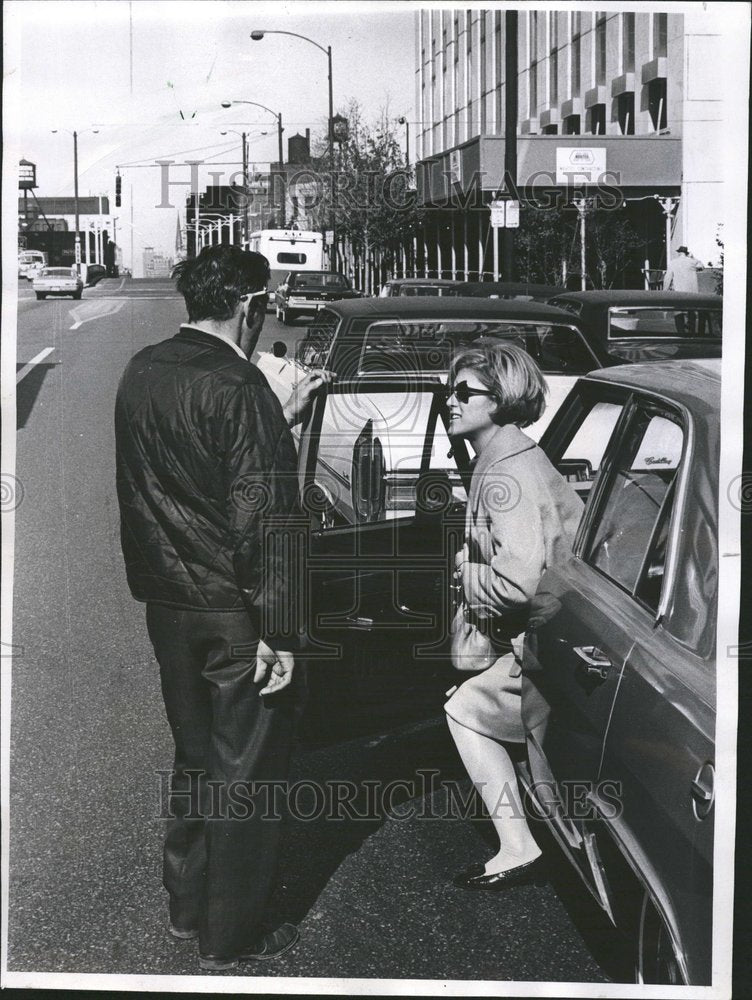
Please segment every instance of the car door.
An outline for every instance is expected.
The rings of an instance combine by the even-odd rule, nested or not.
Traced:
[[[636,642],[648,642],[656,620],[640,597],[639,588],[654,588],[658,579],[643,580],[650,547],[671,515],[676,479],[682,458],[685,433],[676,414],[626,388],[585,380],[568,399],[557,423],[541,442],[551,458],[587,501],[571,561],[546,571],[533,607],[534,627],[525,646],[525,709],[531,782],[538,783],[564,843],[608,910],[608,895],[586,825],[594,795],[610,801],[618,794],[603,769],[604,744],[625,668]]]
[[[304,507],[311,519],[306,565],[307,659],[313,695],[344,712],[368,712],[401,702],[408,703],[417,691],[431,689],[434,707],[440,706],[449,669],[447,657],[453,561],[463,533],[468,470],[465,451],[459,445],[457,458],[446,433],[445,394],[436,380],[340,381],[316,402],[300,441],[300,484]]]

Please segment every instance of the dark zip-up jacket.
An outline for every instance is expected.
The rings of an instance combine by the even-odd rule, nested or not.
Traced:
[[[121,539],[129,586],[135,599],[190,610],[229,611],[248,610],[260,635],[273,639],[293,639],[297,630],[295,581],[299,574],[289,561],[296,548],[288,532],[300,527],[295,446],[280,404],[261,372],[219,339],[187,325],[176,336],[138,352],[126,367],[118,390],[115,415],[117,487],[121,518]]]

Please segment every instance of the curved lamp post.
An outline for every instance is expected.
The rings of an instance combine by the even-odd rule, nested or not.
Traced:
[[[336,270],[336,236],[335,227],[336,223],[335,200],[336,189],[334,174],[333,88],[332,79],[332,53],[331,46],[324,47],[310,38],[297,33],[281,30],[257,30],[251,32],[250,38],[255,41],[261,41],[266,34],[280,34],[292,36],[307,41],[326,54],[328,63],[328,95],[329,99],[328,130],[329,161],[331,185],[331,229],[333,237],[330,267],[332,271]]]
[[[96,134],[99,132],[99,128],[94,127],[82,130],[80,133],[76,130],[72,131],[65,129],[52,129],[51,132],[55,134],[61,131],[64,131],[73,136],[74,148],[74,200],[75,222],[75,261],[77,274],[81,274],[81,249],[79,219],[78,168],[78,135],[89,131]],[[87,236],[87,249],[88,247],[88,234]]]

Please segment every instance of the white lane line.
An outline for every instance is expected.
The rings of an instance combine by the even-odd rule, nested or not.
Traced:
[[[32,368],[45,359],[54,349],[53,347],[49,347],[43,350],[23,366],[16,374],[16,385],[32,370]]]
[[[123,300],[103,300],[90,301],[84,305],[75,307],[70,312],[70,316],[76,320],[68,330],[76,330],[85,323],[112,315],[120,311],[123,305]]]

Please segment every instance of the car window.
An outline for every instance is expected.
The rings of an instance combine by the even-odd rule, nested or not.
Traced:
[[[651,407],[639,406],[635,410],[624,433],[590,529],[584,552],[588,563],[627,591],[653,608],[657,607],[663,574],[667,532],[675,494],[674,484],[681,461],[685,435],[678,420],[667,414],[658,413]]]
[[[313,368],[324,367],[340,318],[329,310],[320,310],[308,328],[305,336],[298,344],[296,352],[296,358],[300,363]]]
[[[712,338],[717,339],[721,338],[721,324],[722,314],[720,310],[667,307],[610,307],[609,312],[609,338],[613,339],[659,337],[674,338],[681,337]]]
[[[376,392],[364,387],[355,392],[331,392],[322,403],[324,408],[317,445],[314,479],[319,492],[329,505],[329,527],[393,520],[412,517],[427,504],[438,503],[444,507],[465,503],[467,498],[443,419],[440,395],[420,389]]]
[[[41,272],[41,276],[46,277],[67,277],[69,278],[73,276],[73,272],[71,268],[63,267],[54,267],[52,268],[46,268]]]
[[[600,470],[602,459],[617,422],[624,408],[624,404],[598,400],[587,412],[575,432],[557,465],[560,471],[574,486],[581,498],[585,499],[594,480]]]
[[[557,298],[548,299],[549,304],[565,310],[575,315],[580,315],[583,308],[583,303],[569,300],[561,300]]]
[[[307,260],[307,256],[305,253],[277,252],[277,263],[282,264],[305,264]]]
[[[375,374],[399,372],[447,374],[453,353],[458,346],[482,336],[498,336],[517,344],[537,362],[544,374],[581,375],[593,370],[598,364],[578,330],[570,327],[530,321],[489,319],[480,321],[460,320],[382,321],[369,324],[363,338],[357,374]]]

